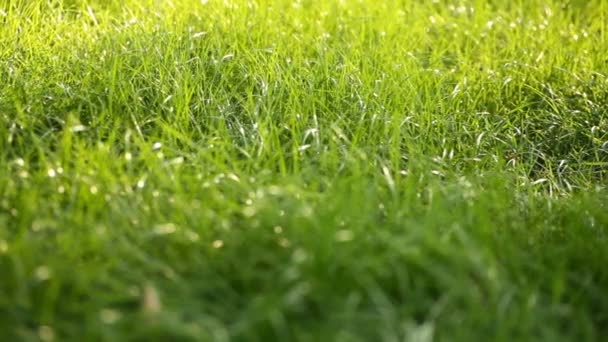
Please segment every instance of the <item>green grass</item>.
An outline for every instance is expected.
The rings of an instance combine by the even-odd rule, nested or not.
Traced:
[[[608,59],[608,3],[604,0],[457,1],[373,0],[346,1],[50,0],[0,0],[0,341],[132,341],[593,341],[608,337]]]

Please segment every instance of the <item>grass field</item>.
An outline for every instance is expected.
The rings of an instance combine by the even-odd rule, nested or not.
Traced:
[[[482,1],[348,0],[224,0],[0,0],[0,340],[5,341],[518,341],[599,341],[608,336],[608,4],[605,0]]]

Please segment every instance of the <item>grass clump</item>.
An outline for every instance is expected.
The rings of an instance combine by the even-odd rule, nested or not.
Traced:
[[[608,174],[608,72],[605,52],[608,5],[603,1],[532,1],[513,3],[490,1],[193,1],[0,0],[0,338],[10,340],[304,340],[371,341],[570,340],[599,340],[608,333],[608,272],[606,181]]]

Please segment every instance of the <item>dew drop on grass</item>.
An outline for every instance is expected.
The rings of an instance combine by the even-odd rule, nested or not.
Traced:
[[[43,222],[36,220],[31,225],[31,231],[36,232],[42,231],[45,228]]]
[[[354,233],[350,230],[344,229],[336,232],[335,237],[336,241],[341,242],[345,242],[352,241],[354,238]]]
[[[212,247],[216,249],[219,249],[223,247],[224,246],[224,242],[221,240],[216,240],[212,242]]]
[[[42,265],[38,267],[37,267],[34,272],[34,275],[37,280],[42,281],[48,280],[51,276],[51,270],[46,266]]]
[[[256,210],[255,208],[251,206],[248,206],[244,208],[243,211],[242,210],[244,216],[249,218],[255,216],[256,212]]]
[[[187,239],[191,241],[191,242],[195,242],[199,241],[200,237],[199,236],[197,233],[190,230],[185,233]]]
[[[177,157],[167,162],[166,165],[178,165],[183,163],[184,162],[184,158],[180,156],[181,157]]]
[[[49,170],[48,168],[47,174],[49,178],[54,178],[56,175],[56,171],[54,169],[50,168]]]
[[[301,207],[300,212],[301,216],[307,218],[312,217],[314,213],[313,208],[307,205],[303,205],[305,206]],[[282,210],[283,215],[280,216],[284,216],[284,212]]]
[[[20,167],[24,167],[25,166],[25,162],[22,158],[19,158],[15,159],[14,163]]]
[[[154,229],[154,233],[158,235],[166,235],[173,234],[177,229],[174,223],[166,223],[164,224],[160,224],[155,226]]]
[[[49,342],[54,340],[55,336],[54,330],[50,326],[44,325],[43,325],[38,328],[38,335],[41,341],[45,342]]]
[[[86,126],[79,124],[70,128],[70,131],[74,133],[85,131],[87,129]]]

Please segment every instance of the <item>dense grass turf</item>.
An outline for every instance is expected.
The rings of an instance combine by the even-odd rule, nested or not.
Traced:
[[[0,5],[0,341],[33,340],[360,341],[600,340],[608,335],[608,195],[606,191],[608,172],[608,4],[605,0],[521,1],[321,1],[1,0]]]

